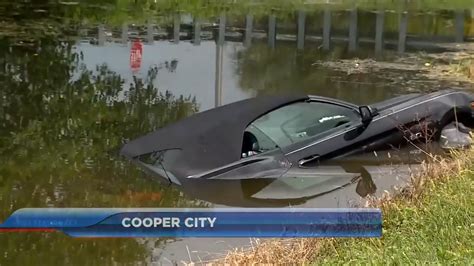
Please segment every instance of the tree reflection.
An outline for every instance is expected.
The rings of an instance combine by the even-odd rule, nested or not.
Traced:
[[[82,55],[76,52],[72,43],[45,39],[31,46],[12,46],[7,38],[0,42],[0,49],[4,52],[0,58],[1,75],[0,108],[0,156],[2,163],[0,167],[0,216],[3,220],[15,210],[24,207],[170,207],[199,206],[203,204],[185,198],[176,190],[145,178],[142,173],[117,156],[111,148],[118,147],[127,140],[187,116],[197,111],[196,101],[190,97],[176,97],[168,92],[161,92],[153,85],[158,69],[150,69],[145,79],[135,78],[129,84],[119,75],[103,64],[94,70],[87,69],[82,62]],[[130,262],[144,257],[145,249],[134,240],[74,240],[58,234],[5,234],[1,236],[0,244],[3,254],[0,264],[28,264],[37,263],[40,257],[44,263],[62,264],[68,261],[88,263],[100,261],[109,264],[116,262]]]
[[[389,87],[380,86],[379,82],[383,82],[383,78],[379,81],[372,75],[357,74],[349,76],[345,73],[338,72],[331,69],[312,65],[317,61],[332,61],[353,56],[348,53],[346,45],[336,46],[329,52],[324,52],[317,48],[305,48],[304,52],[299,52],[293,44],[281,43],[273,50],[269,49],[265,43],[255,43],[250,47],[237,53],[237,71],[240,77],[239,85],[246,90],[252,90],[260,94],[305,93],[337,98],[357,103],[366,103],[380,101],[394,94]],[[358,52],[363,56],[364,50]]]

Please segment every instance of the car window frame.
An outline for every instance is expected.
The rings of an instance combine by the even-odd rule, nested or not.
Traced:
[[[361,118],[360,120],[341,125],[339,126],[313,136],[305,140],[298,142],[282,147],[276,143],[277,144],[275,148],[249,157],[243,157],[238,161],[246,160],[260,156],[264,156],[277,150],[286,156],[290,152],[299,149],[301,149],[313,142],[319,138],[325,137],[340,131],[340,128],[344,127],[349,128],[353,128],[360,125],[362,122]],[[309,95],[307,99],[300,101],[293,102],[283,105],[268,112],[256,118],[249,123],[246,127],[244,131],[255,121],[261,117],[269,113],[278,109],[295,103],[302,102],[318,102],[322,103],[335,105],[349,109],[353,111],[360,116],[359,110],[357,105],[335,99],[331,99],[323,97],[317,96]],[[273,142],[275,142],[268,135],[257,127],[254,127],[259,131]]]
[[[292,152],[296,150],[305,150],[312,147],[310,144],[316,141],[317,139],[326,138],[337,133],[341,132],[341,129],[344,128],[348,130],[355,128],[361,125],[362,121],[361,117],[356,121],[352,121],[348,123],[332,128],[329,130],[322,132],[302,141],[290,144],[284,147],[279,147],[285,155]],[[352,104],[337,100],[331,100],[316,96],[311,98],[305,101],[310,102],[319,102],[327,104],[331,104],[346,108],[352,110],[360,116],[359,110],[357,105]]]
[[[359,110],[357,105],[355,105],[345,102],[337,100],[327,99],[323,97],[314,96],[310,96],[309,98],[302,101],[293,102],[279,107],[268,112],[258,117],[250,122],[247,126],[245,130],[250,126],[257,120],[265,115],[284,107],[297,103],[321,103],[326,104],[333,105],[349,109],[359,116],[360,116]],[[348,127],[346,126],[356,123],[358,124],[361,123],[361,118],[356,121],[352,121],[348,123],[338,126],[317,134],[307,139],[287,145],[283,147],[274,141],[271,137],[258,127],[254,126],[260,133],[264,135],[269,139],[276,144],[279,149],[283,150],[287,150],[287,147],[297,146],[301,143],[305,143],[315,138],[319,138],[323,135],[328,135],[325,133],[334,131],[336,128],[336,131],[342,127]]]

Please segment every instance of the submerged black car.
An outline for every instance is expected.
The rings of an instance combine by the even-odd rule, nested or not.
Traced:
[[[275,178],[305,175],[310,176],[314,168],[322,161],[386,149],[395,149],[407,144],[415,146],[419,143],[438,140],[444,127],[455,121],[461,130],[474,125],[474,95],[461,90],[445,90],[428,94],[411,94],[401,96],[368,106],[359,106],[343,101],[317,96],[265,96],[244,100],[199,113],[131,141],[123,146],[121,153],[143,167],[177,184],[190,179],[232,179]]]

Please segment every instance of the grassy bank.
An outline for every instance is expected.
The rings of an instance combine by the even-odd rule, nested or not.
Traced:
[[[310,239],[288,240],[274,240],[255,245],[251,250],[237,250],[228,254],[224,263],[237,264],[271,263],[271,262],[304,264],[315,263],[343,264],[348,262],[358,264],[398,264],[453,263],[465,265],[472,265],[474,261],[473,241],[474,235],[474,178],[473,165],[474,153],[470,151],[457,155],[452,159],[437,160],[434,164],[426,164],[424,173],[414,178],[411,185],[396,195],[390,196],[374,201],[373,205],[381,207],[383,211],[383,237],[379,239]]]
[[[401,198],[385,203],[384,209],[383,239],[369,239],[365,240],[355,239],[336,241],[319,251],[320,256],[315,258],[316,262],[334,263],[351,262],[364,264],[368,263],[383,264],[427,264],[425,263],[472,265],[474,261],[473,241],[474,237],[474,172],[465,170],[462,174],[451,176],[441,182],[431,182],[426,185],[422,194],[407,201]]]

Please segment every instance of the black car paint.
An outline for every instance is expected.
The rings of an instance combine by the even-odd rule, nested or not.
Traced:
[[[461,119],[472,126],[473,120],[471,104],[474,100],[474,95],[462,91],[454,90],[445,90],[425,95],[419,94],[405,95],[371,105],[376,112],[370,123],[364,123],[360,121],[343,125],[312,137],[303,141],[262,153],[213,169],[189,176],[177,176],[173,175],[174,169],[163,169],[165,174],[173,176],[172,183],[181,184],[177,180],[221,179],[230,180],[246,179],[292,177],[302,168],[315,167],[322,161],[375,150],[388,148],[410,142],[424,141],[428,132],[434,132],[432,138],[437,138],[436,132],[440,131],[442,127],[457,118]],[[346,107],[359,113],[359,106],[339,100],[316,96],[308,96],[311,101],[325,102]]]
[[[244,159],[230,166],[220,167],[217,172],[212,171],[206,172],[206,177],[216,179],[226,179],[263,178],[293,177],[296,170],[311,162],[308,167],[315,167],[317,162],[360,152],[369,152],[374,150],[388,148],[392,145],[398,145],[409,142],[423,141],[426,133],[430,130],[434,133],[433,137],[436,138],[436,134],[442,127],[453,119],[455,108],[457,114],[471,114],[470,103],[474,100],[473,96],[463,92],[455,91],[444,91],[425,95],[416,95],[406,96],[373,105],[379,112],[367,126],[362,121],[328,131],[301,142],[276,150]],[[330,102],[357,110],[357,106],[340,101],[334,101],[323,97],[311,96],[310,100],[317,101]],[[247,162],[241,167],[235,167],[243,162]],[[198,175],[190,178],[198,178],[204,176]],[[426,128],[427,132],[422,132]]]

